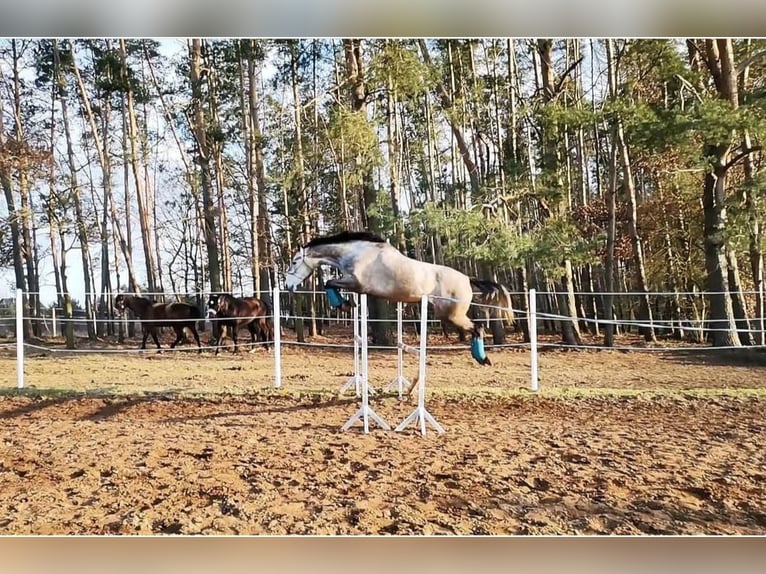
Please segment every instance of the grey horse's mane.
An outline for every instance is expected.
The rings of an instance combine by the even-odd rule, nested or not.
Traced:
[[[373,243],[385,243],[386,240],[375,234],[367,231],[343,231],[333,235],[315,237],[308,242],[305,247],[313,247],[330,244],[345,243],[355,241],[365,241]]]

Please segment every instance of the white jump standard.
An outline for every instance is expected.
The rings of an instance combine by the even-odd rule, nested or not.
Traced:
[[[403,305],[401,301],[397,303],[397,375],[389,384],[385,390],[389,390],[393,388],[398,388],[398,394],[401,399],[404,386],[410,386],[410,381],[403,375],[403,353],[406,351],[417,355],[418,350],[410,346],[403,343]]]
[[[369,433],[369,422],[371,418],[379,426],[385,430],[390,430],[390,427],[369,405],[368,367],[367,344],[367,298],[366,294],[359,295],[359,316],[361,320],[360,328],[361,348],[361,372],[360,376],[362,404],[358,411],[344,424],[341,430],[346,431],[358,420],[362,421],[365,434]]]
[[[424,295],[421,301],[420,353],[419,357],[418,388],[418,404],[415,410],[398,425],[395,430],[398,432],[402,431],[413,422],[420,425],[421,435],[426,436],[426,421],[440,434],[446,431],[425,408],[426,359],[426,355],[425,351],[427,342],[427,313],[428,297]]]

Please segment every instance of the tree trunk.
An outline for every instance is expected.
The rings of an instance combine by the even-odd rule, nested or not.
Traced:
[[[755,344],[760,345],[766,344],[766,337],[764,321],[764,286],[763,253],[761,248],[762,234],[754,185],[756,173],[756,167],[752,155],[748,154],[744,159],[745,190],[745,206],[748,217],[749,264],[752,276],[755,304],[755,315],[753,323],[756,327],[753,339]],[[747,150],[752,148],[751,136],[746,128],[743,132],[742,143],[743,149]],[[745,66],[740,77],[743,89],[748,88],[749,78],[749,66]],[[750,46],[750,40],[748,40],[748,49]]]
[[[83,270],[85,297],[85,306],[88,340],[95,340],[96,334],[93,323],[94,311],[92,306],[91,287],[90,256],[88,232],[89,225],[86,223],[80,193],[80,189],[77,176],[77,171],[68,113],[68,106],[65,92],[62,89],[59,93],[59,99],[66,142],[67,156],[70,173],[69,179],[75,214],[75,221],[78,240],[80,244],[81,258]],[[58,44],[54,39],[54,59],[57,63],[55,67],[60,73]],[[60,74],[55,80],[61,88],[64,80]]]
[[[399,140],[399,133],[396,120],[397,114],[397,98],[394,83],[391,75],[389,72],[386,77],[387,86],[386,95],[386,129],[389,169],[390,191],[392,210],[395,221],[394,235],[395,239],[394,244],[401,250],[405,249],[404,226],[401,218],[399,205],[401,192],[401,177],[400,160],[401,148]]]
[[[0,186],[2,186],[7,207],[8,215],[8,221],[11,233],[11,239],[13,246],[12,252],[15,280],[15,287],[22,290],[24,309],[28,309],[28,287],[25,276],[24,265],[25,260],[21,220],[23,216],[16,207],[16,201],[14,196],[10,162],[1,162],[0,167]],[[0,98],[0,148],[5,148],[7,141],[5,130],[3,104]],[[23,323],[23,334],[25,338],[32,336],[32,328],[30,320],[26,318]]]
[[[291,82],[294,110],[295,144],[295,158],[297,190],[301,226],[300,230],[301,244],[304,245],[309,241],[311,232],[311,222],[309,217],[310,207],[310,199],[306,183],[303,141],[302,104],[299,87],[298,51],[300,40],[291,40],[290,45]],[[314,319],[313,294],[296,296],[297,313],[299,317],[296,322],[300,324],[299,331],[303,335],[303,317],[308,309],[310,311],[309,336],[316,336],[316,323]]]
[[[581,345],[581,338],[574,295],[573,274],[571,261],[566,258],[561,261],[564,271],[555,289],[559,292],[558,301],[561,315],[569,318],[560,321],[562,338],[567,345]],[[558,144],[560,133],[559,127],[554,124],[543,131],[541,147],[542,166],[546,172],[546,176],[557,190],[563,190],[563,183],[561,179],[561,162]],[[542,82],[543,96],[546,103],[550,104],[555,96],[555,83],[554,70],[552,62],[552,41],[547,39],[541,39],[536,42],[540,58],[540,71]],[[567,211],[568,203],[559,197],[558,202],[558,216],[564,216]]]
[[[250,40],[251,48],[248,63],[249,77],[248,81],[249,87],[249,98],[250,118],[252,126],[253,159],[257,189],[257,201],[255,205],[257,209],[256,221],[257,225],[257,239],[259,263],[259,281],[260,289],[268,289],[269,283],[269,273],[273,263],[272,259],[270,233],[270,226],[267,205],[267,185],[265,171],[264,149],[265,145],[260,126],[258,91],[256,79],[256,63],[253,51],[255,40]]]
[[[16,158],[17,162],[16,167],[20,204],[17,214],[21,240],[21,252],[26,269],[26,279],[27,291],[24,295],[24,304],[30,318],[30,324],[31,332],[36,336],[40,335],[41,323],[38,319],[40,314],[39,291],[39,282],[36,271],[37,265],[35,259],[36,252],[33,237],[34,213],[30,193],[29,171],[31,158],[25,157],[27,144],[22,117],[22,105],[21,82],[19,72],[19,63],[20,55],[17,50],[17,41],[11,39],[13,79],[13,93],[14,115],[16,133],[15,138],[19,145],[19,154]]]
[[[254,117],[257,113],[256,75],[254,58],[252,53],[254,40],[239,40],[238,44],[240,53],[238,62],[240,89],[239,95],[242,112],[242,134],[245,152],[247,205],[249,213],[249,241],[251,250],[250,267],[254,296],[261,298],[261,279],[260,275],[261,261],[260,243],[258,237],[258,229],[259,207],[256,190],[255,157],[255,139],[253,133]]]
[[[109,137],[109,123],[111,112],[110,100],[108,96],[101,102],[102,132],[98,129],[87,92],[79,70],[76,64],[76,56],[73,42],[70,46],[70,51],[72,62],[72,69],[76,82],[80,98],[94,143],[97,157],[102,174],[102,185],[104,190],[102,216],[99,228],[101,251],[100,263],[101,267],[101,292],[98,307],[98,315],[102,320],[107,318],[107,308],[106,295],[111,289],[109,262],[109,238],[108,231],[109,209],[111,197],[111,156],[108,143]],[[104,333],[105,321],[98,321],[97,326],[97,334],[101,337]]]
[[[138,128],[134,104],[134,94],[130,84],[127,79],[127,56],[124,38],[119,40],[122,67],[121,72],[126,90],[125,94],[127,109],[127,118],[129,153],[131,169],[135,186],[137,207],[139,214],[139,225],[141,233],[148,289],[153,294],[157,292],[156,275],[156,267],[153,250],[149,208],[147,204],[144,184],[141,177],[141,171],[139,161],[138,136]]]
[[[655,174],[655,184],[661,208],[661,214],[662,218],[664,243],[667,255],[668,265],[668,285],[673,294],[671,305],[671,323],[675,325],[672,330],[672,334],[674,338],[679,340],[683,339],[684,333],[682,322],[681,303],[681,299],[678,286],[683,284],[683,280],[678,274],[677,267],[676,254],[670,234],[670,226],[663,189],[662,183],[659,178],[659,175]]]
[[[206,129],[206,122],[202,104],[203,95],[202,90],[202,68],[201,45],[200,39],[193,39],[191,43],[191,55],[190,78],[193,98],[191,128],[196,140],[197,162],[200,167],[201,185],[203,204],[203,222],[204,236],[208,259],[208,272],[211,292],[220,292],[222,287],[221,282],[219,252],[216,234],[216,222],[211,183],[210,154]]]
[[[753,340],[750,331],[750,325],[747,313],[747,304],[742,289],[737,259],[733,249],[727,245],[725,249],[727,262],[727,276],[733,312],[737,327],[740,341],[743,345],[753,345]]]
[[[616,218],[617,155],[617,147],[616,138],[612,136],[610,155],[606,196],[608,219],[605,270],[604,318],[606,322],[604,329],[604,346],[609,347],[614,346],[615,326],[613,322],[614,318],[615,266]],[[607,39],[606,43],[609,87],[613,94],[616,90],[616,72],[614,62],[613,44],[611,39]],[[598,149],[598,140],[595,145]]]
[[[711,158],[711,168],[705,176],[703,199],[704,225],[704,246],[710,303],[712,339],[714,346],[741,346],[737,332],[729,290],[726,254],[726,182],[731,145],[729,141],[715,145],[706,145],[704,152],[705,157]],[[707,63],[716,85],[720,98],[728,101],[735,110],[738,106],[737,86],[731,39],[705,40]]]
[[[623,178],[629,206],[628,213],[629,217],[628,224],[628,230],[631,241],[639,299],[639,321],[645,323],[649,326],[639,328],[647,342],[656,342],[656,337],[652,321],[652,315],[647,284],[643,250],[643,241],[638,231],[636,196],[636,191],[629,154],[625,139],[622,121],[618,116],[616,120],[616,132]],[[616,91],[610,94],[613,99],[617,98]],[[613,65],[616,73],[617,62],[613,61]]]

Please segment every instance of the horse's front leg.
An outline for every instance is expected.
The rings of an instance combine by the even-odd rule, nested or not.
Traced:
[[[360,292],[361,286],[358,280],[354,276],[348,275],[339,278],[328,280],[325,284],[325,289],[332,308],[344,311],[348,311],[355,306],[354,302],[341,296],[338,292],[340,289],[356,292]]]
[[[232,338],[234,344],[234,348],[233,353],[238,354],[239,351],[238,346],[238,340],[237,333],[239,329],[239,326],[235,323],[233,327],[232,328],[231,338]]]
[[[218,356],[221,346],[227,327],[224,323],[219,323],[218,328],[218,335],[215,342],[216,349],[215,352],[215,356]]]

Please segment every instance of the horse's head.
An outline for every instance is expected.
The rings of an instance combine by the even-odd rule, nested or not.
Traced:
[[[320,262],[318,259],[312,257],[308,249],[301,247],[293,257],[291,264],[286,273],[286,288],[290,291],[294,291],[296,287],[311,275]]]
[[[218,294],[211,294],[208,299],[207,304],[207,317],[212,318],[216,316],[221,299],[221,296]]]
[[[114,303],[114,307],[120,317],[124,314],[126,306],[125,297],[124,295],[120,293],[115,298]]]

